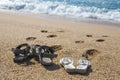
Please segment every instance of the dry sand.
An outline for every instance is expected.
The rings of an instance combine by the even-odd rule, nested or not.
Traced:
[[[22,16],[14,14],[0,13],[0,80],[119,80],[120,78],[120,28],[116,27],[111,27],[103,25],[78,23],[66,21],[59,21],[43,19],[38,19],[38,18]],[[12,52],[11,53],[11,48],[15,47],[19,44],[21,44],[22,43],[36,44],[52,46],[53,45],[62,45],[63,49],[56,52],[58,56],[54,61],[55,65],[46,67],[42,66],[41,64],[36,62],[35,60],[31,60],[31,64],[30,62],[29,65],[23,64],[19,65],[13,62],[13,58],[14,56]],[[85,75],[77,74],[69,74],[59,65],[59,61],[64,55],[65,54],[71,55],[73,58],[76,66],[79,56],[81,56],[87,49],[95,49],[99,51],[101,53],[99,53],[94,57],[90,60],[92,67],[92,72],[89,73]],[[106,41],[101,42],[97,42],[98,39],[103,39]],[[48,35],[56,35],[56,37],[49,38]],[[47,30],[47,32],[42,33],[41,30]],[[29,37],[33,37],[32,40],[29,40],[28,36]],[[93,35],[91,36],[88,35]]]

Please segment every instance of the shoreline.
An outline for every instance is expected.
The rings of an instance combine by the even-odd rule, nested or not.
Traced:
[[[18,11],[15,11],[11,10],[13,11],[7,10],[1,10],[0,13],[13,14],[14,15],[15,14],[25,16],[36,18],[41,19],[47,20],[46,19],[48,20],[57,21],[65,22],[63,21],[69,22],[78,23],[82,24],[80,23],[87,24],[92,24],[97,25],[97,24],[102,26],[106,26],[109,27],[107,26],[112,27],[116,27],[120,28],[120,22],[112,21],[105,20],[91,19],[84,18],[80,19],[73,17],[67,16],[53,15],[45,14],[39,13],[41,14],[28,12],[20,11],[22,12]]]

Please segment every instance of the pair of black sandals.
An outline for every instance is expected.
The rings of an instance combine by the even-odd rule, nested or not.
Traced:
[[[42,46],[38,45],[34,45],[30,46],[29,44],[25,43],[20,45],[19,44],[16,48],[12,48],[13,54],[14,52],[14,56],[13,60],[15,63],[24,62],[29,59],[32,58],[34,58],[43,65],[49,65],[53,64],[53,59],[57,57],[59,55],[55,54],[54,55],[54,51],[53,48],[52,48],[48,46],[43,46],[45,45]]]

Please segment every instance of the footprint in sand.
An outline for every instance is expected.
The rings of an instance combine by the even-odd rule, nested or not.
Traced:
[[[86,35],[86,37],[92,37],[92,35]]]
[[[84,41],[80,40],[74,42],[77,44],[78,43],[84,43]]]
[[[47,33],[49,31],[45,30],[41,30],[42,33]]]
[[[56,32],[61,32],[61,33],[65,31],[61,30]]]
[[[61,45],[52,45],[51,47],[55,52],[60,50],[63,49]]]
[[[98,40],[95,41],[97,42],[104,42],[106,40],[102,39],[98,39]]]
[[[97,56],[100,52],[98,50],[94,49],[90,49],[88,50],[84,53],[83,54],[82,56],[88,58],[86,59],[90,60]]]
[[[57,37],[57,35],[48,35],[47,38],[50,38]]]
[[[108,37],[110,36],[104,35],[101,37]]]
[[[28,41],[32,41],[38,38],[35,37],[27,37],[26,40]]]

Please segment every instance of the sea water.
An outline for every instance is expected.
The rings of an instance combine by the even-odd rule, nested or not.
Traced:
[[[39,13],[47,14],[51,15],[70,16],[79,18],[83,18],[96,19],[102,20],[115,21],[120,22],[120,0],[0,0],[0,9],[3,10],[20,11],[26,12]]]

